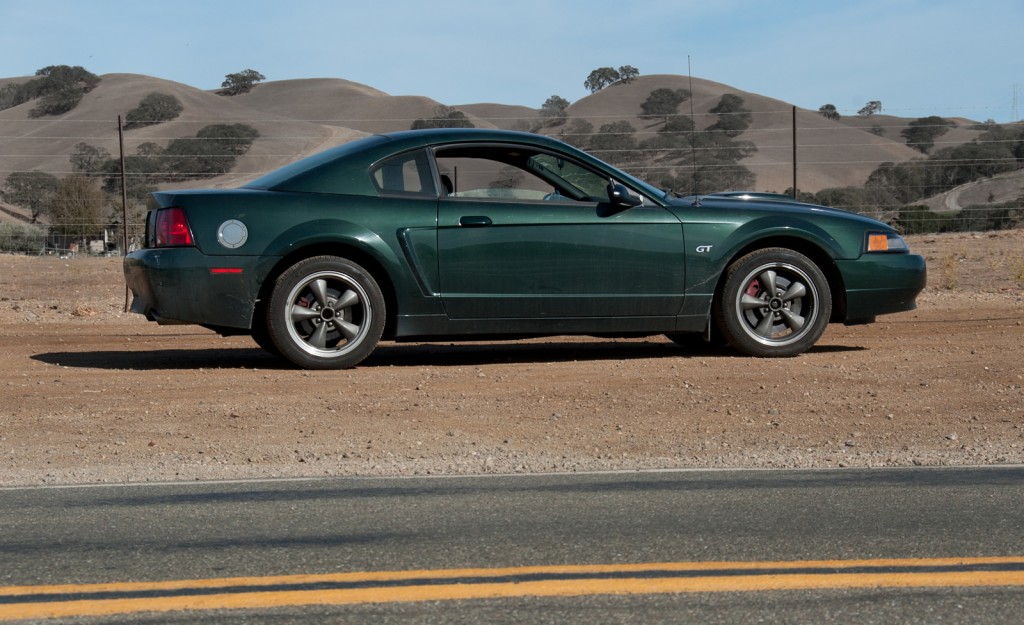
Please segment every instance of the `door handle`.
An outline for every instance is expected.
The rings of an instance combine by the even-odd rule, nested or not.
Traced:
[[[459,225],[463,227],[483,227],[492,225],[492,220],[486,216],[462,216],[459,221]]]

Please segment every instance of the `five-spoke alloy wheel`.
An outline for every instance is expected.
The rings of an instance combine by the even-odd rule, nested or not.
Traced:
[[[267,310],[267,325],[269,337],[282,356],[300,367],[311,369],[337,369],[355,366],[372,352],[381,337],[385,322],[385,302],[379,287],[371,275],[359,265],[345,259],[329,256],[319,256],[300,261],[280,275],[274,287]]]
[[[831,317],[832,300],[827,280],[817,265],[804,255],[786,248],[764,248],[742,257],[729,267],[724,287],[715,302],[716,323],[729,344],[746,355],[762,357],[783,357],[797,355],[809,349],[822,335]]]

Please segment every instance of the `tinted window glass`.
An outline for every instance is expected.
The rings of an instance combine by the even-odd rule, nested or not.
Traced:
[[[379,192],[384,195],[393,194],[425,196],[436,196],[435,188],[426,153],[421,151],[410,153],[402,154],[387,160],[376,167],[371,174],[375,185]]]
[[[605,177],[565,159],[548,154],[537,154],[529,159],[528,166],[546,178],[563,183],[580,191],[582,195],[590,198],[601,199],[606,196],[606,188],[608,181]]]
[[[491,198],[507,200],[596,202],[605,199],[607,180],[598,174],[560,157],[518,146],[458,146],[438,150],[435,155],[439,173],[444,178],[453,182],[449,196],[461,198]]]

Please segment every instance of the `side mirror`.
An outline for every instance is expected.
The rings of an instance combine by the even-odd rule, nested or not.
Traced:
[[[624,209],[635,207],[643,204],[643,199],[640,197],[631,193],[624,185],[618,183],[610,182],[607,188],[610,203],[614,206]]]

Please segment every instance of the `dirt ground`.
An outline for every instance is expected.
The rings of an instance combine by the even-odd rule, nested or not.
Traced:
[[[661,338],[616,341],[576,338],[484,343],[385,344],[354,371],[317,372],[295,370],[264,354],[246,337],[224,338],[192,326],[160,327],[123,311],[124,291],[119,258],[0,257],[0,486],[293,476],[549,472],[697,467],[814,467],[1022,463],[1024,453],[1024,230],[1006,232],[910,237],[911,249],[928,257],[930,277],[917,311],[882,317],[873,326],[831,326],[815,349],[794,359],[756,360],[720,351],[689,352]]]

